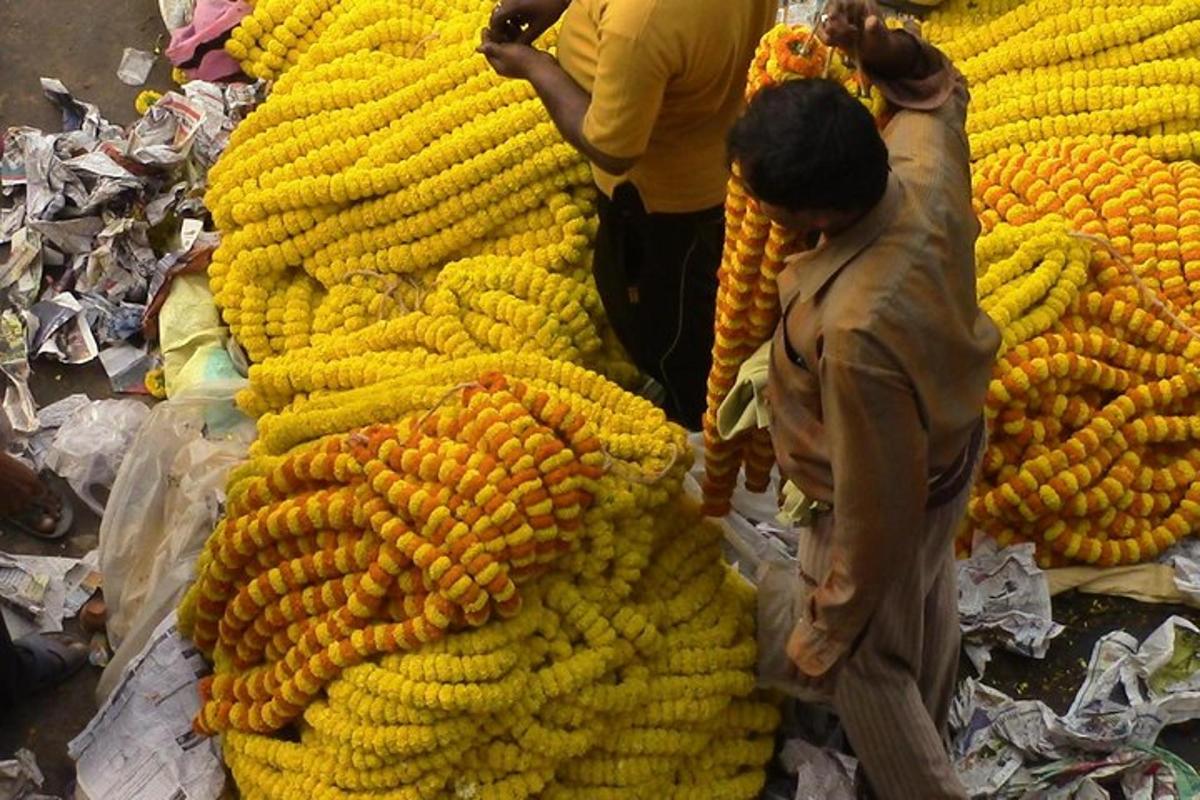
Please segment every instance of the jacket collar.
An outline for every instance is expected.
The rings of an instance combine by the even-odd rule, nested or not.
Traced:
[[[831,238],[822,240],[815,248],[790,256],[787,267],[780,275],[780,295],[786,307],[793,299],[803,302],[811,299],[839,273],[841,269],[875,241],[894,221],[899,211],[904,190],[894,173],[889,173],[887,186],[883,197],[868,213],[849,228]]]

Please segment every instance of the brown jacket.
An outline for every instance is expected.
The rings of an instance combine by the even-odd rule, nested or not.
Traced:
[[[795,631],[807,658],[799,667],[813,677],[827,671],[857,638],[872,615],[887,579],[911,557],[913,534],[924,522],[931,478],[959,461],[980,421],[986,391],[999,341],[998,332],[976,303],[974,245],[980,227],[972,211],[969,150],[964,128],[968,96],[963,78],[940,52],[925,44],[925,56],[935,67],[923,81],[876,82],[896,112],[883,131],[892,171],[883,201],[851,228],[795,257],[778,279],[785,314],[773,342],[768,392],[775,449],[782,472],[812,499],[833,505],[833,558],[829,574],[809,577],[817,584],[810,609]]]

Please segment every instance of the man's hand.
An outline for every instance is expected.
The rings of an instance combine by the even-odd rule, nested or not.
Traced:
[[[863,68],[877,75],[890,78],[917,77],[922,62],[920,46],[907,32],[888,28],[874,0],[830,0],[827,10],[822,16],[817,32],[822,41],[847,53]]]
[[[526,44],[496,41],[492,38],[490,30],[484,30],[481,44],[477,51],[485,56],[490,66],[502,77],[513,79],[529,80],[540,61],[553,57]]]
[[[818,695],[832,697],[836,686],[837,676],[844,658],[840,658],[828,669],[817,675],[810,674],[814,667],[812,655],[807,651],[805,642],[798,626],[790,636],[786,646],[786,652],[792,667],[794,680],[800,687]]]
[[[517,43],[529,46],[559,19],[569,4],[570,0],[500,0],[493,11],[490,20],[488,30],[491,40],[498,43]]]

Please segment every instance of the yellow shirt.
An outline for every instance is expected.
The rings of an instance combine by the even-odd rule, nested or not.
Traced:
[[[615,186],[627,179],[636,186],[649,212],[691,212],[723,204],[727,177],[726,136],[742,106],[745,77],[759,39],[774,21],[779,0],[574,0],[565,12],[558,41],[558,59],[565,70],[592,96],[582,133],[595,148],[614,157],[640,159],[626,176],[612,176],[594,167],[595,183],[610,197]]]

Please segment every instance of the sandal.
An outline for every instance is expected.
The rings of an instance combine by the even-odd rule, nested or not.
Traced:
[[[69,496],[64,489],[44,473],[41,477],[44,492],[31,500],[29,507],[18,513],[0,517],[0,529],[20,532],[37,539],[52,541],[63,538],[69,532],[74,520],[73,506]],[[43,530],[38,523],[45,517],[57,517],[57,522],[53,530]]]
[[[89,647],[81,641],[62,633],[36,633],[14,641],[13,645],[21,661],[23,681],[30,691],[36,692],[62,683],[81,669],[88,661]]]

